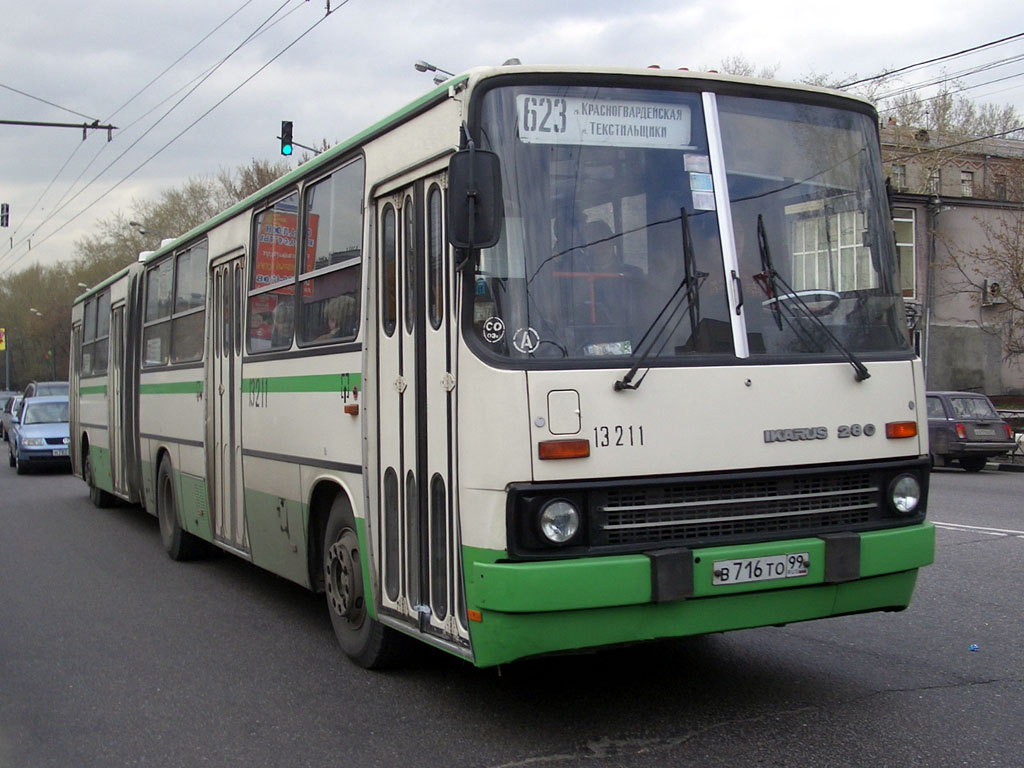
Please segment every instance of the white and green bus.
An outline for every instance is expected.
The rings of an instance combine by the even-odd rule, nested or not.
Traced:
[[[73,307],[72,460],[98,506],[123,498],[156,514],[169,556],[185,560],[214,545],[324,595],[339,641],[351,658],[371,668],[391,659],[403,636],[412,636],[485,667],[535,655],[908,607],[919,569],[934,559],[934,529],[925,519],[929,472],[922,369],[908,338],[873,107],[865,101],[827,90],[691,72],[513,66],[467,71],[83,294]]]

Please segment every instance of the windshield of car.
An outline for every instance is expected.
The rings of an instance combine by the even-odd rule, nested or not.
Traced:
[[[68,422],[69,404],[65,402],[53,402],[51,403],[31,403],[25,409],[21,420],[24,425]]]
[[[995,419],[999,418],[998,414],[989,400],[984,397],[973,396],[969,397],[959,396],[950,398],[950,401],[956,418],[967,419],[974,418]]]
[[[737,335],[746,335],[749,354],[782,357],[836,356],[836,343],[791,304],[802,300],[844,346],[857,353],[906,353],[909,349],[888,224],[882,217],[884,198],[871,117],[860,112],[762,99],[719,96],[716,107],[698,92],[548,85],[494,88],[483,96],[482,143],[501,157],[505,223],[498,244],[481,252],[472,272],[472,339],[477,352],[498,358],[617,366],[642,353],[654,363],[732,362],[737,354]],[[720,130],[726,174],[714,174],[709,133]],[[772,280],[757,238],[759,219],[771,254]],[[721,191],[727,190],[729,211],[720,210]],[[723,227],[731,220],[732,234],[723,239]],[[720,124],[705,118],[712,109]]]

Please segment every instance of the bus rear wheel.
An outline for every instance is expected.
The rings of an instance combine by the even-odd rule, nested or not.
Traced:
[[[95,480],[94,468],[90,453],[86,452],[84,456],[84,478],[87,484],[89,491],[89,498],[93,505],[98,508],[105,508],[110,507],[113,502],[114,498],[111,494],[97,486]]]
[[[182,529],[179,521],[171,462],[167,457],[160,462],[157,479],[157,514],[162,542],[165,550],[172,559],[177,561],[194,559],[204,553],[204,543],[198,538]]]
[[[395,659],[400,638],[395,631],[374,620],[368,613],[364,586],[360,544],[352,513],[342,498],[338,496],[332,505],[325,531],[323,551],[323,566],[325,590],[329,614],[337,638],[344,652],[359,665],[368,669],[382,668],[391,664]]]

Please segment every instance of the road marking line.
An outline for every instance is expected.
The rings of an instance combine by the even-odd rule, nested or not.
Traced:
[[[1004,529],[948,523],[936,521],[932,521],[935,526],[953,530],[961,530],[1000,536],[1015,536],[1019,538],[1024,538],[1024,531],[1008,529]]]

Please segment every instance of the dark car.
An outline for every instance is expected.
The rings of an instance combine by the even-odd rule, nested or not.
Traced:
[[[931,457],[934,465],[946,465],[955,459],[967,472],[977,472],[983,469],[988,459],[1014,450],[1016,446],[1012,427],[1000,417],[993,404],[985,395],[967,392],[928,392],[926,396]]]
[[[24,398],[55,395],[69,395],[69,381],[32,381],[27,386],[23,394]]]

